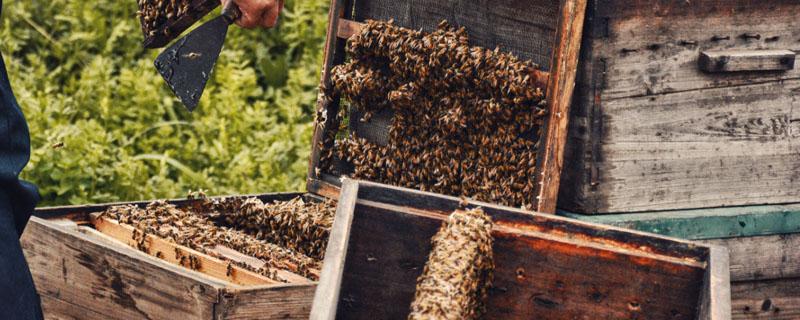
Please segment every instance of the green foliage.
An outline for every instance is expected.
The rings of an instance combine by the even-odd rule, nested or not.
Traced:
[[[187,113],[173,96],[153,67],[152,61],[159,52],[142,50],[135,0],[117,1],[33,0],[5,2],[0,33],[0,50],[4,54],[13,88],[28,120],[32,137],[32,158],[22,177],[39,185],[45,204],[69,204],[179,197],[191,189],[205,188],[211,194],[252,193],[303,189],[312,131],[313,105],[315,101],[325,33],[327,0],[288,0],[280,27],[269,31],[232,28],[225,48],[198,108],[193,114]]]

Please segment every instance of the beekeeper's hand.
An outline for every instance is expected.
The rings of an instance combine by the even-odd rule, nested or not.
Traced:
[[[277,24],[278,18],[283,8],[284,4],[284,0],[222,0],[223,8],[229,1],[233,1],[239,8],[242,14],[241,17],[234,22],[241,27],[250,29],[255,27],[272,28]]]

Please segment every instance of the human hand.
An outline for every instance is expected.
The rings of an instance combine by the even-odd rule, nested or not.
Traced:
[[[233,1],[239,8],[242,14],[241,17],[234,22],[241,27],[249,29],[257,27],[270,28],[274,27],[277,23],[279,15],[283,8],[284,0],[222,0],[222,6],[224,7],[228,2]]]

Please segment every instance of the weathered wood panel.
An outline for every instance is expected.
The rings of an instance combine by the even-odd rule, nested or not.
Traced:
[[[746,281],[791,278],[800,278],[800,233],[763,236],[703,240],[707,243],[727,247],[730,252],[730,272],[732,281]]]
[[[800,123],[797,113],[800,108],[800,100],[794,92],[800,92],[800,81],[794,80],[728,88],[712,89],[608,101],[603,104],[602,128],[603,136],[591,139],[603,139],[593,151],[602,156],[591,159],[571,152],[572,160],[581,163],[572,165],[570,175],[588,175],[569,179],[583,190],[568,193],[561,203],[565,209],[582,213],[621,212],[759,204],[796,202],[800,195]]]
[[[788,278],[776,280],[743,282],[734,282],[731,287],[732,297],[732,305],[733,319],[752,320],[760,319],[781,320],[800,319],[800,278]]]
[[[29,223],[21,240],[26,257],[32,272],[37,290],[41,295],[82,307],[91,307],[94,312],[104,315],[109,319],[169,318],[176,319],[209,319],[214,317],[214,305],[218,299],[218,289],[221,285],[177,266],[173,266],[142,253],[120,245],[116,247],[82,234],[75,228],[56,227],[34,216]],[[56,303],[49,310],[59,310],[63,308],[63,304]]]
[[[292,284],[258,288],[236,289],[222,289],[220,303],[216,308],[217,319],[235,320],[256,319],[308,319],[316,286],[315,284],[297,285]]]
[[[752,72],[706,73],[697,66],[703,51],[778,50],[800,51],[800,3],[792,0],[751,0],[643,1],[602,0],[590,3],[575,99],[570,120],[570,143],[567,149],[559,206],[567,210],[586,213],[610,213],[757,204],[798,202],[798,167],[793,160],[799,155],[800,124],[797,114],[799,69]]]
[[[710,74],[702,72],[697,66],[701,51],[761,49],[800,50],[800,21],[795,17],[800,16],[800,5],[790,0],[768,1],[727,1],[711,0],[663,2],[657,6],[648,1],[633,4],[628,1],[609,0],[598,3],[595,19],[603,21],[605,30],[592,33],[598,37],[593,41],[594,53],[591,64],[604,62],[607,68],[603,83],[602,97],[603,101],[625,97],[650,95],[701,89],[726,87],[780,80],[800,78],[800,72],[797,68],[784,72],[753,72],[733,74]]]
[[[52,297],[47,295],[40,295],[41,304],[44,318],[46,320],[105,320],[110,319],[110,317],[96,312],[92,310],[69,303]]]

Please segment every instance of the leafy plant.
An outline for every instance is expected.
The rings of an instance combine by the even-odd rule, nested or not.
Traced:
[[[193,189],[205,189],[210,194],[253,193],[303,189],[312,131],[313,107],[316,99],[326,22],[327,0],[288,0],[280,26],[272,31],[232,28],[221,57],[198,108],[193,114],[186,112],[168,89],[151,64],[158,51],[142,49],[135,1],[112,1],[34,0],[7,2],[3,9],[0,45],[17,98],[27,118],[32,136],[32,158],[22,177],[37,184],[47,205],[88,203],[178,197]]]

